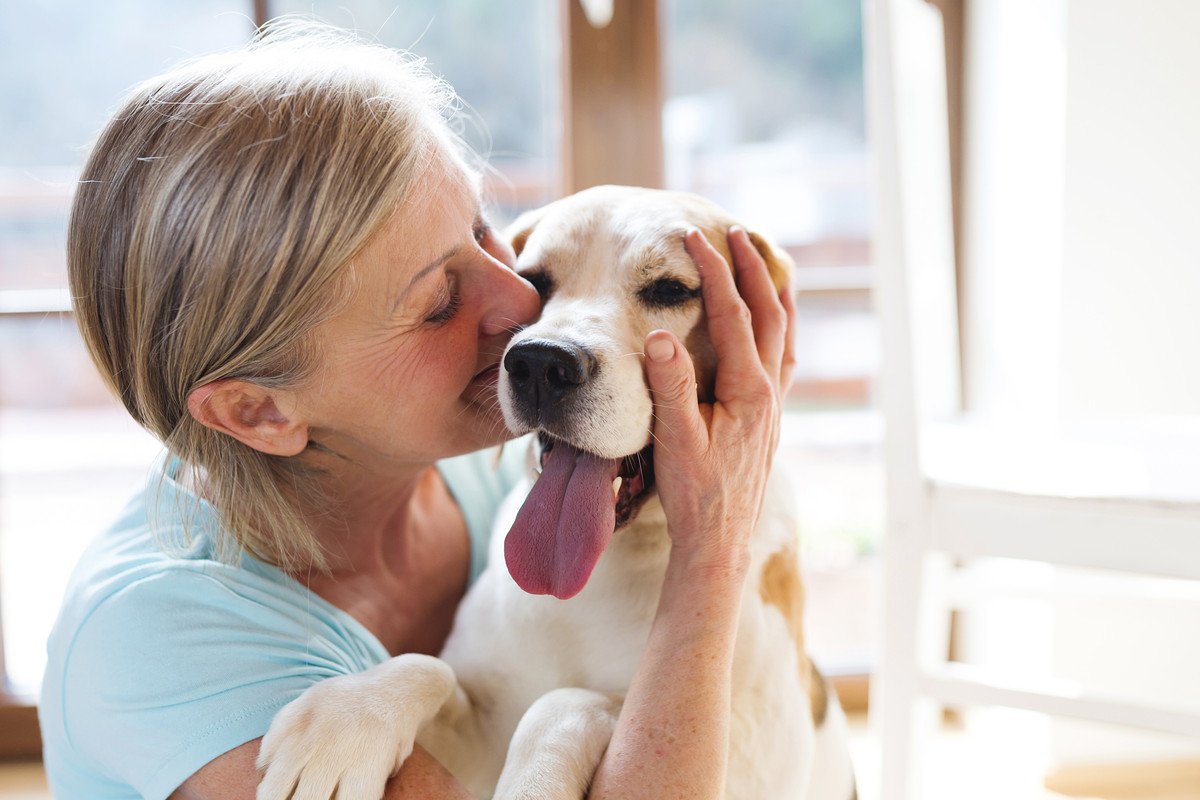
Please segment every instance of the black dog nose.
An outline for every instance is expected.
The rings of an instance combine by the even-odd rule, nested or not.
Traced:
[[[547,411],[567,395],[587,382],[595,370],[595,360],[588,352],[570,343],[533,340],[521,343],[511,348],[505,355],[503,362],[512,386],[520,400],[531,410]]]

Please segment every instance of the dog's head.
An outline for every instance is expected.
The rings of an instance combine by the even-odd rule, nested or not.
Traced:
[[[687,229],[697,227],[729,261],[727,231],[734,221],[715,204],[693,195],[628,187],[606,186],[587,190],[521,216],[508,232],[518,256],[516,270],[537,288],[544,302],[541,318],[514,336],[504,355],[498,396],[507,423],[515,434],[537,430],[542,471],[506,540],[506,559],[513,577],[527,591],[567,598],[581,590],[614,531],[630,521],[654,490],[652,447],[653,407],[642,363],[643,340],[652,329],[670,329],[686,346],[696,367],[699,399],[711,401],[717,361],[705,325],[698,270],[682,244]],[[783,286],[792,268],[789,257],[752,232],[750,238],[767,262],[776,285]]]

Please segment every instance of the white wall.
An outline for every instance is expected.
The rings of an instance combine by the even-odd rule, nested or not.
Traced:
[[[966,389],[971,410],[993,416],[1041,419],[1087,416],[1200,415],[1200,3],[1193,0],[970,0],[967,9],[967,62],[965,116],[964,276]]]
[[[969,410],[985,415],[1046,419],[1057,412],[1062,241],[1066,69],[1064,21],[1066,0],[972,0],[967,4],[964,124],[963,273],[964,385]]]
[[[1067,72],[1062,293],[1061,410],[1065,418],[1105,416],[1200,415],[1200,4],[1192,0],[1071,0],[1067,15]],[[1200,708],[1200,607],[1147,596],[1132,600],[1061,604],[1056,613],[1056,667],[1064,673],[1086,677],[1095,688],[1169,706]],[[1161,758],[1200,753],[1200,743],[1061,722],[1055,725],[1055,750],[1064,760]]]
[[[1068,15],[1065,209],[1062,403],[1065,414],[1200,414],[1200,4],[1192,0],[1073,0]]]
[[[1110,418],[1200,419],[1200,3],[1195,0],[968,0],[967,9],[965,272],[966,389],[971,410],[992,416],[1040,421]],[[1099,691],[1162,704],[1200,708],[1200,607],[1163,595],[1054,604],[1052,652],[1045,654],[1055,674],[1082,681]],[[1200,753],[1200,743],[1057,721],[1052,726],[1054,756],[1065,762],[1168,758]],[[980,644],[969,655],[1002,668],[1006,664]],[[1047,645],[1010,636],[1013,647],[1043,651]],[[988,618],[981,635],[1005,634]]]

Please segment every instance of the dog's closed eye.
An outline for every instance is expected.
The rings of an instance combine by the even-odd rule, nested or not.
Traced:
[[[543,270],[536,270],[525,273],[521,273],[521,277],[531,284],[538,293],[543,302],[547,299],[554,289],[554,285],[552,280],[548,273]]]
[[[644,304],[654,307],[673,307],[683,305],[700,296],[700,289],[690,287],[678,280],[671,278],[660,278],[645,285],[637,294]]]

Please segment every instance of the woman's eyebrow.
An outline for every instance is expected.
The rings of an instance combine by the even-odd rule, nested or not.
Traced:
[[[410,280],[407,286],[401,291],[396,300],[393,307],[393,314],[399,309],[408,295],[415,285],[455,255],[462,248],[461,244],[452,247],[436,259],[420,269]]]
[[[417,283],[460,251],[463,245],[454,245],[440,256],[420,269],[410,280],[407,286],[400,292],[393,306],[393,314],[398,310],[412,289]],[[473,219],[473,225],[484,221],[483,207],[480,198],[475,199],[475,211]]]

